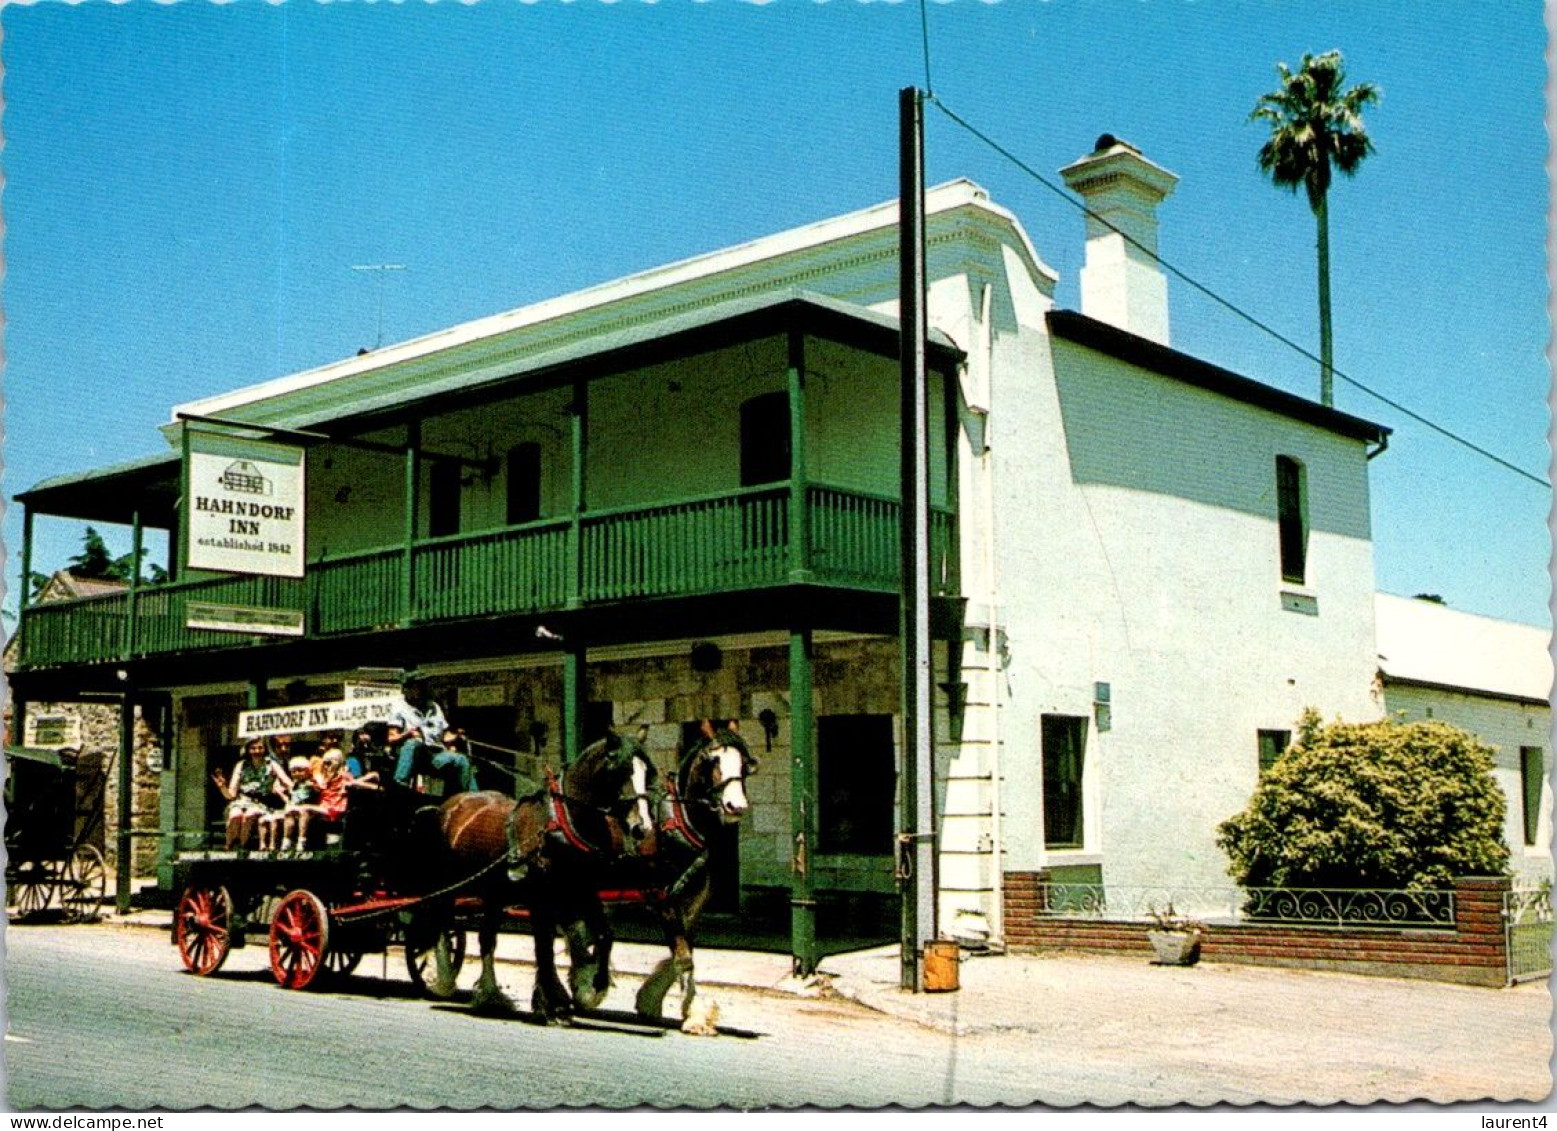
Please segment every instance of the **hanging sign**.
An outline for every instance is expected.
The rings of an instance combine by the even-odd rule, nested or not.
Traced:
[[[265,736],[334,730],[349,731],[369,723],[385,721],[400,699],[397,694],[368,699],[354,699],[241,711],[238,720],[238,737],[242,739]]]
[[[186,602],[186,626],[190,628],[248,634],[302,636],[305,631],[303,610],[217,604],[190,600]]]
[[[189,569],[293,577],[304,576],[304,451],[298,447],[185,428],[185,498],[186,563]]]

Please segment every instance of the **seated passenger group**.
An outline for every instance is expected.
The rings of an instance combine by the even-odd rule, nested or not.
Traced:
[[[248,847],[253,839],[261,851],[302,849],[307,845],[311,823],[316,820],[328,828],[345,816],[350,788],[380,789],[377,771],[354,773],[348,770],[338,734],[325,735],[312,759],[300,754],[289,757],[284,768],[275,750],[293,746],[289,735],[285,743],[272,743],[261,737],[251,738],[243,745],[243,754],[229,777],[217,769],[211,779],[226,800],[226,847],[230,849]]]
[[[312,757],[295,753],[292,735],[249,738],[229,776],[216,769],[211,779],[226,801],[226,848],[246,848],[255,843],[261,851],[290,851],[308,846],[310,829],[337,824],[346,813],[350,789],[382,787],[377,762],[383,757],[385,774],[392,769],[392,783],[407,790],[436,783],[429,791],[445,796],[476,789],[475,775],[462,733],[450,727],[441,707],[430,699],[425,681],[413,673],[405,678],[402,697],[386,719],[385,747],[381,752],[370,728],[354,732],[350,753],[342,751],[340,733],[325,733]]]

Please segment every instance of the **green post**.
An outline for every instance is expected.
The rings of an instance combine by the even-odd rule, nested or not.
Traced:
[[[30,591],[34,515],[31,509],[23,505],[23,530],[21,552],[21,577],[18,600],[18,617],[17,632],[22,633]],[[15,695],[15,688],[12,684],[12,739],[18,745],[25,745],[25,725],[26,703]],[[19,649],[19,653],[25,665],[27,655],[25,633]]]
[[[566,646],[563,656],[563,720],[562,753],[564,766],[572,764],[578,757],[584,746],[583,719],[587,696],[585,672],[586,654],[584,647],[570,642]]]
[[[804,976],[814,973],[819,963],[816,930],[816,906],[814,883],[817,830],[815,757],[815,723],[812,694],[813,672],[813,632],[809,625],[791,629],[789,640],[790,727],[791,735],[791,826],[792,830],[791,893],[791,949],[794,973]]]
[[[568,530],[566,572],[566,608],[580,608],[583,603],[583,545],[581,524],[586,492],[585,463],[587,452],[587,383],[579,380],[575,383],[570,422],[570,524]]]
[[[135,749],[135,701],[132,691],[126,690],[120,701],[118,766],[117,770],[118,802],[117,806],[115,903],[117,912],[123,916],[131,910],[132,874],[133,769]],[[137,514],[137,535],[139,530]]]
[[[413,421],[408,425],[404,477],[404,546],[401,584],[401,626],[408,626],[413,622],[415,610],[415,568],[414,552],[419,506],[421,429],[419,421]]]
[[[789,579],[793,584],[811,581],[808,520],[808,479],[806,449],[806,423],[804,337],[799,328],[791,328],[788,335],[788,390],[791,463],[788,518],[790,561]]]
[[[123,647],[123,657],[126,661],[132,658],[138,643],[138,593],[140,582],[140,572],[143,549],[143,528],[141,514],[138,508],[132,514],[132,538],[131,567],[126,596],[126,618]]]

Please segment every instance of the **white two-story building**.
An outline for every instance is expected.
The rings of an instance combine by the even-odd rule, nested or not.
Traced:
[[[606,725],[648,725],[650,747],[666,762],[703,716],[737,718],[763,763],[749,787],[756,806],[721,874],[716,906],[794,927],[796,954],[834,934],[893,933],[896,768],[899,764],[897,204],[890,202],[173,409],[162,454],[43,483],[18,496],[29,516],[54,515],[170,532],[171,582],[25,610],[15,695],[27,702],[119,689],[169,708],[162,787],[164,883],[178,851],[207,833],[220,809],[207,777],[231,761],[241,708],[337,699],[363,671],[414,666],[492,760],[562,760]],[[1014,871],[1120,884],[1226,884],[1213,828],[1246,803],[1267,748],[1309,707],[1351,719],[1378,718],[1368,468],[1387,430],[1173,350],[1165,281],[1154,261],[1107,226],[1090,220],[1080,313],[1053,308],[1054,276],[1017,219],[968,180],[928,192],[933,606],[939,909],[942,929],[971,912],[1001,934],[1001,874]],[[184,535],[185,449],[243,452],[257,440],[301,451],[299,577],[194,570]],[[1158,207],[1177,180],[1129,146],[1108,138],[1064,172],[1094,212],[1153,248]],[[233,610],[266,609],[266,632],[217,623]]]

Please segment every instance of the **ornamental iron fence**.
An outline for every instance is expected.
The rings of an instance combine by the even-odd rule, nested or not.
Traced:
[[[1110,884],[1049,883],[1040,885],[1040,916],[1150,921],[1166,913],[1197,920],[1307,926],[1454,929],[1455,921],[1455,892],[1438,890],[1332,889],[1122,886]],[[1549,942],[1552,921],[1547,907],[1546,931]]]
[[[1553,909],[1550,889],[1544,887],[1540,889],[1517,889],[1505,893],[1503,899],[1503,916],[1507,942],[1508,982],[1512,983],[1547,976],[1552,972]]]

